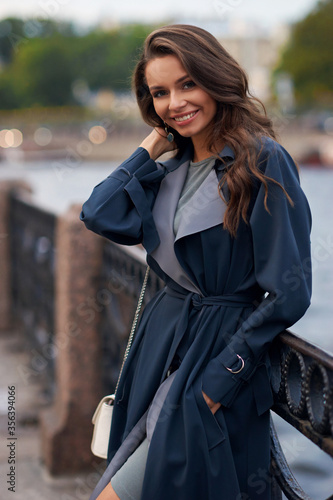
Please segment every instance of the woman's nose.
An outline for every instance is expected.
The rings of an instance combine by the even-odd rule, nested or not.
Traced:
[[[170,95],[169,106],[169,110],[174,111],[178,110],[184,107],[187,103],[183,96],[181,95],[177,92],[171,92]]]

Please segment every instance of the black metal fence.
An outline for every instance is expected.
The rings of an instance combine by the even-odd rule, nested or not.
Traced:
[[[113,392],[116,384],[129,333],[133,319],[137,301],[145,275],[146,267],[143,250],[136,248],[123,248],[110,242],[106,242],[104,247],[102,273],[102,284],[100,300],[105,306],[102,311],[101,333],[102,339],[103,386],[105,393]],[[155,274],[151,272],[148,281],[146,292],[144,298],[144,303],[148,302],[153,295],[165,285]]]
[[[13,316],[18,325],[23,328],[31,351],[31,368],[33,372],[43,374],[45,382],[45,390],[49,397],[53,395],[55,382],[54,371],[54,354],[48,351],[53,350],[54,321],[55,285],[55,238],[56,216],[33,205],[13,195],[10,199],[10,243]]]
[[[271,358],[273,370],[272,386],[275,400],[272,410],[275,412],[329,455],[333,458],[333,356],[288,331],[280,334],[276,340],[271,351]],[[271,424],[271,433],[272,470],[280,487],[289,500],[309,500],[309,496],[305,493],[293,475],[290,469],[280,446],[273,424]],[[333,499],[333,495],[328,498]]]

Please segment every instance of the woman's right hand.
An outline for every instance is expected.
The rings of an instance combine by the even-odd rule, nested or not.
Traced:
[[[177,149],[177,145],[176,145],[175,141],[169,142],[166,137],[166,131],[161,127],[155,127],[152,131],[142,142],[140,146],[147,150],[149,154],[151,159],[156,160],[160,156],[165,153]]]

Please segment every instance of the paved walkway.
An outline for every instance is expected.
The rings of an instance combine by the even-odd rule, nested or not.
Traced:
[[[40,410],[48,404],[42,392],[41,381],[37,380],[27,382],[23,375],[24,369],[28,367],[29,357],[23,336],[18,333],[1,333],[0,334],[0,472],[0,500],[87,500],[98,476],[97,471],[84,474],[79,474],[68,477],[52,478],[44,468],[41,459],[41,447],[38,422]],[[15,386],[16,410],[16,440],[10,437],[8,431],[8,386]],[[15,492],[8,490],[11,486],[9,481],[10,466],[15,467],[15,480],[13,481]],[[9,463],[11,452],[15,465]]]

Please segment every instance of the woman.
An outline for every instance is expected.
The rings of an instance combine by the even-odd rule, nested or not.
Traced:
[[[95,188],[80,215],[88,228],[118,243],[130,245],[142,243],[146,250],[148,264],[164,280],[166,287],[153,298],[145,309],[119,385],[109,445],[109,466],[91,498],[101,500],[121,499],[164,500],[236,500],[270,499],[270,480],[269,409],[272,403],[268,349],[275,336],[298,320],[310,305],[311,284],[309,271],[311,218],[308,204],[300,187],[297,168],[288,154],[275,140],[270,120],[259,109],[259,102],[249,95],[246,74],[211,34],[195,26],[175,25],[159,29],[148,36],[134,75],[136,96],[144,120],[154,128],[131,157]],[[176,149],[173,159],[157,162],[160,155]]]

